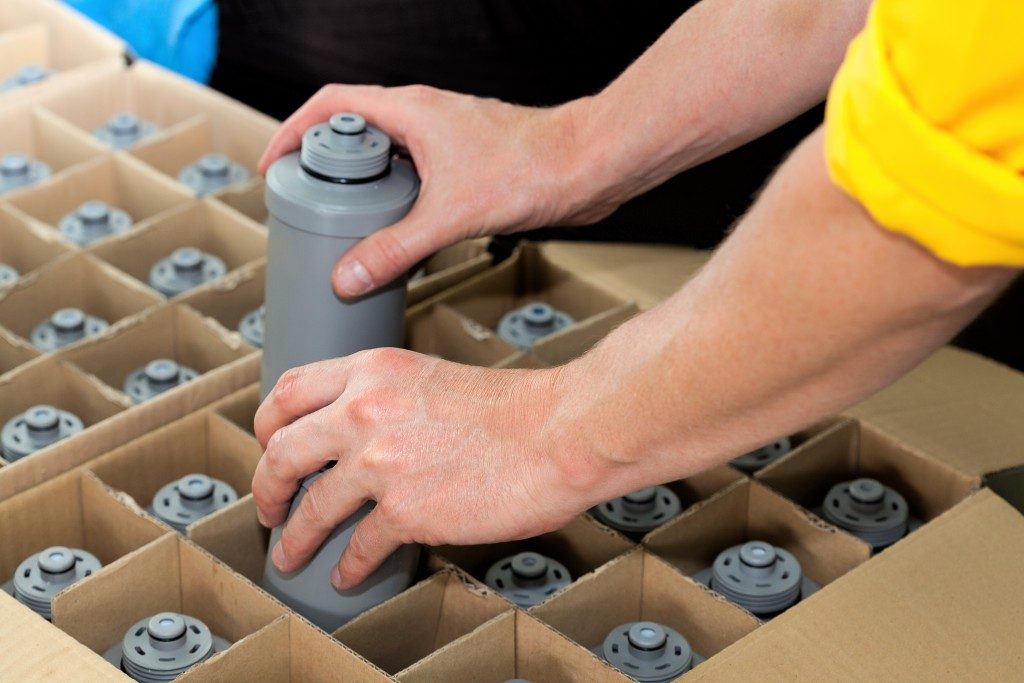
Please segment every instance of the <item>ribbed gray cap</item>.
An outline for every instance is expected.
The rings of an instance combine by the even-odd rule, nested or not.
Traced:
[[[312,127],[303,135],[300,161],[304,169],[317,175],[340,182],[371,179],[385,173],[388,167],[391,147],[389,137],[378,129],[367,125],[364,117],[353,113],[339,113],[332,116],[329,121]]]

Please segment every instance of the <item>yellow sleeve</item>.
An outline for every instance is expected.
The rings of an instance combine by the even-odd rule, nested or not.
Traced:
[[[825,143],[828,168],[834,182],[860,203],[884,227],[909,236],[942,259],[962,266],[981,265],[1024,266],[1024,0],[875,0],[864,31],[854,39],[832,86],[827,106]]]

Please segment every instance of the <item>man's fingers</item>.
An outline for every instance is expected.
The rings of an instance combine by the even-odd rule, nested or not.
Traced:
[[[282,428],[303,416],[328,406],[344,393],[352,368],[351,362],[346,358],[321,361],[289,370],[280,377],[272,390],[257,410],[254,421],[255,435],[263,447],[267,449],[271,437]]]
[[[311,484],[283,529],[279,542],[272,550],[272,560],[279,571],[287,572],[296,570],[305,564],[321,545],[330,533],[346,519],[353,515],[367,499],[367,493],[357,485],[350,472],[344,471],[344,466],[340,465],[326,473]]]
[[[353,588],[360,584],[394,552],[402,545],[392,529],[388,528],[381,513],[376,508],[357,524],[347,547],[338,564],[332,572],[331,580],[335,587],[343,590]]]

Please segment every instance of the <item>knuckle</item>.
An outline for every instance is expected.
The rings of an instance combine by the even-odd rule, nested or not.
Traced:
[[[375,391],[365,391],[349,399],[345,408],[346,416],[349,422],[362,426],[369,426],[377,424],[381,419],[386,411],[386,399]]]
[[[324,495],[321,487],[314,487],[307,490],[297,510],[300,521],[315,528],[321,528],[330,523],[327,516],[327,501],[324,500]]]
[[[377,233],[372,239],[380,264],[387,270],[389,275],[402,271],[412,263],[412,258],[408,249],[392,230],[384,230]]]
[[[428,105],[433,102],[437,93],[436,89],[423,84],[412,84],[402,88],[407,97],[415,103],[423,105]]]
[[[296,367],[285,371],[278,380],[272,392],[273,400],[278,406],[288,406],[293,404],[297,398],[299,394],[305,371],[302,367]]]

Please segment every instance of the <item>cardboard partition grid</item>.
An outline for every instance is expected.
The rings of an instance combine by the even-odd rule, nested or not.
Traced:
[[[22,277],[72,251],[72,247],[53,233],[39,228],[31,221],[6,205],[0,205],[0,262],[16,269]]]
[[[257,519],[255,503],[251,495],[246,495],[234,504],[221,509],[189,526],[187,530],[187,537],[236,572],[258,586],[262,583],[271,530],[262,526]]]
[[[250,183],[243,187],[231,187],[223,191],[218,198],[224,203],[259,224],[265,226],[269,215],[265,202],[265,182],[257,175],[257,182]]]
[[[56,596],[53,603],[53,624],[99,654],[120,642],[126,632],[132,625],[157,613],[167,611],[185,614],[201,620],[214,634],[234,643],[250,636],[285,613],[283,606],[201,550],[175,534],[167,534],[127,556],[125,561],[112,566],[89,581],[76,584]]]
[[[48,111],[27,103],[8,107],[0,111],[0,154],[21,153],[33,159],[46,163],[54,175],[103,155],[106,150],[98,142]],[[10,199],[26,189],[21,189],[5,193],[4,199]]]
[[[490,238],[479,238],[464,241],[442,249],[426,260],[422,265],[424,276],[410,282],[408,288],[408,305],[412,306],[427,299],[435,296],[469,278],[488,269],[491,265],[492,257],[488,250]]]
[[[816,438],[798,447],[782,458],[755,474],[757,480],[806,508],[812,510],[820,508],[826,495],[834,485],[861,477],[871,477],[896,490],[906,499],[911,517],[929,521],[957,503],[978,487],[979,479],[956,471],[947,465],[900,444],[873,426],[849,419],[837,423]]]
[[[561,529],[532,538],[495,544],[460,546],[442,546],[433,550],[437,555],[467,572],[479,581],[484,582],[488,568],[498,561],[521,552],[530,551],[540,553],[563,564],[575,580],[634,547],[633,543],[618,533],[601,525],[586,515],[581,515]]]
[[[702,657],[709,658],[755,630],[761,624],[755,617],[682,574],[673,567],[647,550],[638,547],[634,551],[611,562],[585,577],[554,598],[530,610],[532,615],[556,629],[587,649],[599,647],[613,629],[625,623],[640,621],[653,621],[677,630]]]
[[[49,65],[62,70],[66,70],[98,60],[122,59],[126,48],[122,41],[109,32],[58,0],[5,0],[0,7],[0,33],[25,26],[40,25],[45,26],[52,45],[49,52],[50,60]]]
[[[52,546],[65,546],[91,552],[105,567],[165,534],[166,530],[154,521],[141,517],[106,487],[90,471],[74,470],[0,503],[0,529],[4,530],[0,553],[0,583],[11,579],[21,563],[34,554]]]
[[[287,615],[281,617],[224,653],[190,670],[177,679],[181,683],[188,683],[255,680],[288,683],[326,683],[340,680],[353,683],[378,683],[392,679],[343,645],[294,615]]]
[[[262,452],[259,442],[232,423],[211,412],[205,411],[188,416],[117,448],[87,464],[87,468],[95,473],[104,483],[132,497],[140,507],[148,506],[162,487],[191,473],[200,473],[228,483],[242,499],[250,494],[252,477]]]
[[[6,330],[0,327],[0,376],[12,371],[24,364],[38,357],[41,353],[29,344]]]
[[[144,368],[149,362],[159,359],[170,359],[198,373],[200,378],[207,373],[252,353],[252,349],[214,322],[183,305],[173,304],[145,312],[100,336],[92,338],[69,350],[63,357],[87,372],[93,374],[115,390],[124,392],[126,380],[131,373]],[[186,384],[169,391],[184,391],[190,385]]]
[[[10,204],[18,213],[30,217],[56,231],[63,219],[72,214],[85,202],[96,200],[103,201],[112,207],[126,212],[132,220],[134,229],[141,228],[154,218],[177,206],[189,203],[194,199],[184,188],[130,156],[118,154],[104,156],[77,166],[50,182],[27,189],[13,196]]]
[[[509,608],[509,604],[487,589],[454,570],[442,570],[395,597],[363,614],[334,632],[335,638],[388,673],[395,674],[468,633]]]
[[[0,29],[0,80],[5,80],[13,76],[24,67],[33,65],[48,69],[52,67],[50,40],[50,33],[43,23],[33,23],[13,28]],[[8,93],[0,93],[0,98],[4,98]],[[31,84],[21,88],[32,88]],[[15,90],[7,92],[18,92]]]
[[[24,366],[0,378],[0,424],[6,423],[33,406],[45,404],[73,413],[82,421],[85,431],[127,408],[129,404],[126,398],[115,392],[111,392],[101,383],[74,366],[56,357],[51,357]],[[9,475],[16,470],[34,469],[34,465],[50,451],[64,442],[57,443],[21,458],[4,472]],[[70,441],[81,437],[76,434],[65,441]]]
[[[543,364],[549,366],[558,366],[569,362],[583,355],[620,325],[627,321],[640,311],[634,303],[629,302],[595,315],[585,320],[546,337],[535,343],[530,352]]]
[[[147,226],[107,240],[91,249],[94,255],[130,275],[138,281],[148,285],[152,268],[179,248],[193,247],[223,260],[228,273],[262,258],[266,252],[266,232],[246,217],[214,200],[188,203],[156,219]]]
[[[261,307],[264,302],[266,263],[264,258],[242,267],[223,278],[186,292],[179,300],[206,316],[216,320],[227,329],[237,332],[242,319],[249,313]]]
[[[260,404],[259,385],[254,384],[223,398],[212,405],[211,409],[219,415],[229,420],[250,434],[254,432],[254,420],[256,412]]]
[[[416,352],[433,355],[458,363],[485,367],[495,365],[519,355],[518,349],[499,338],[494,331],[467,317],[443,303],[426,307],[414,307],[409,310],[406,319],[406,347]]]
[[[159,303],[163,299],[154,292],[111,266],[100,261],[86,253],[79,252],[60,258],[21,280],[13,287],[0,291],[0,324],[26,340],[30,340],[33,329],[59,309],[71,307],[79,308],[87,314],[101,318],[111,325]]]
[[[674,520],[651,533],[644,540],[644,546],[690,576],[710,566],[721,551],[750,540],[762,540],[786,549],[797,558],[805,575],[821,586],[828,584],[868,559],[872,550],[868,545],[844,533],[757,482],[744,478],[707,500],[692,507]]]
[[[600,661],[596,657],[524,612],[513,610],[501,614],[466,636],[441,649],[400,673],[397,678],[404,683],[431,683],[435,681],[470,680],[482,683],[501,683],[515,678],[562,683],[625,683],[631,680]]]

